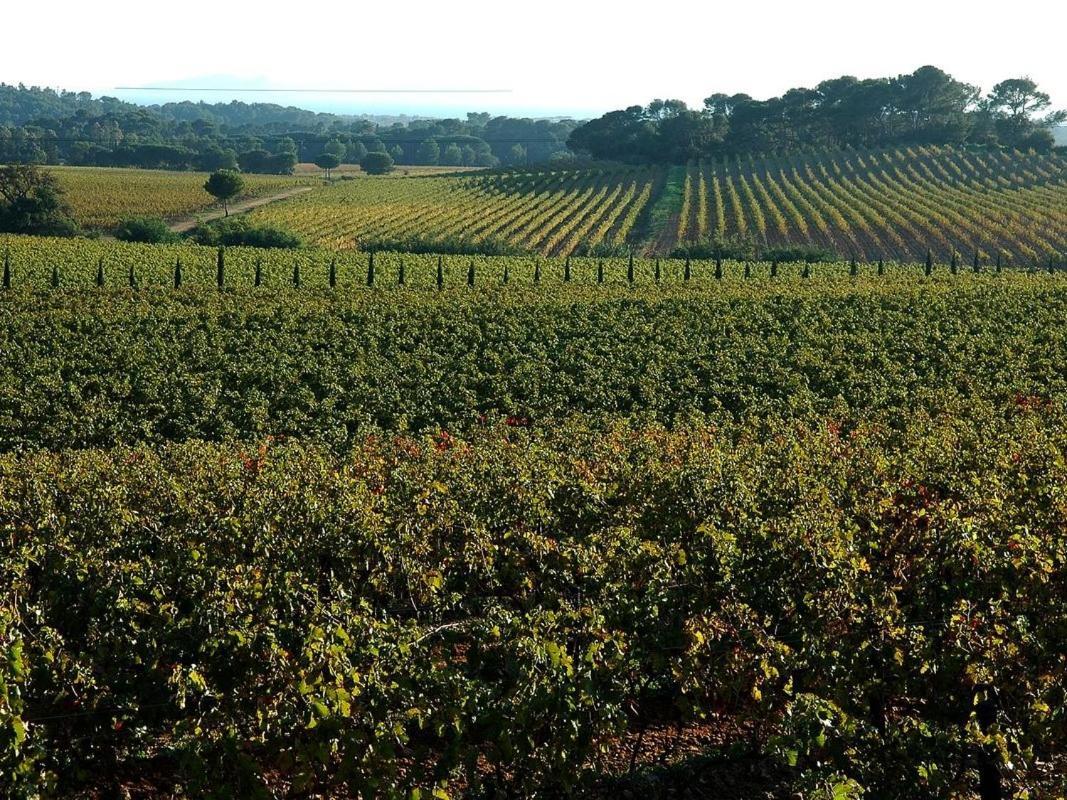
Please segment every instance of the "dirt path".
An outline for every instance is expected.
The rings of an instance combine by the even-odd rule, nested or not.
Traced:
[[[254,198],[231,204],[229,208],[229,214],[233,215],[243,213],[266,204],[286,199],[311,190],[314,187],[302,186],[292,188],[276,194],[262,197]],[[221,218],[227,214],[221,208],[205,212],[198,215],[188,215],[177,218],[169,223],[170,230],[176,233],[184,233],[194,229],[199,224]]]

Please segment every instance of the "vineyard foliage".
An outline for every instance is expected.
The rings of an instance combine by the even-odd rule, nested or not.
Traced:
[[[298,795],[344,790],[361,797],[560,796],[597,778],[599,756],[620,733],[640,730],[650,708],[671,708],[679,720],[697,722],[728,713],[753,722],[755,737],[807,797],[966,797],[975,764],[997,764],[1011,789],[1039,795],[1043,768],[1067,735],[1065,708],[1067,416],[1061,403],[1025,403],[1008,409],[970,401],[950,415],[914,413],[901,425],[876,413],[855,425],[782,418],[734,426],[691,421],[676,428],[576,420],[532,431],[504,423],[453,435],[368,437],[342,457],[308,444],[214,445],[208,443],[0,456],[0,508],[6,605],[0,624],[4,658],[0,771],[9,793],[67,792],[86,776],[173,762],[178,782],[194,795],[268,796],[269,775],[282,773]]]
[[[802,277],[800,264],[744,279],[736,268],[720,282],[706,274],[702,282],[626,285],[624,261],[613,284],[598,285],[588,263],[582,284],[466,286],[465,280],[441,291],[416,288],[246,288],[222,291],[192,287],[9,290],[0,297],[0,448],[109,446],[124,443],[280,435],[321,439],[341,449],[369,431],[465,426],[484,416],[507,415],[541,422],[577,411],[598,415],[649,414],[666,422],[694,410],[730,420],[754,415],[898,412],[972,399],[1008,404],[1015,395],[1048,398],[1067,393],[1067,285],[1059,275],[1014,273],[923,277],[921,267],[886,275]]]
[[[109,230],[124,218],[146,215],[168,218],[195,214],[216,206],[215,200],[202,189],[208,174],[196,172],[173,172],[141,169],[78,167],[48,167],[49,171],[56,176],[76,223],[87,229]],[[244,193],[237,200],[269,196],[293,187],[313,183],[309,178],[262,175],[244,175]]]

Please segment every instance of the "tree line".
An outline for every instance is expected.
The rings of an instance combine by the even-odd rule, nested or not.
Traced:
[[[468,113],[465,119],[411,119],[403,121],[320,113],[262,103],[175,103],[146,107],[106,97],[94,98],[87,92],[65,92],[0,84],[0,163],[30,163],[202,170],[239,169],[245,172],[288,174],[297,163],[312,162],[324,153],[336,155],[341,163],[359,164],[369,152],[384,152],[397,164],[489,167],[532,164],[569,156],[566,141],[577,121],[494,117],[487,113]]]
[[[1028,77],[1003,80],[985,94],[977,87],[960,81],[935,66],[923,66],[911,74],[861,80],[849,75],[821,82],[814,88],[794,88],[775,98],[760,101],[748,95],[716,93],[706,98],[701,109],[691,109],[681,100],[654,100],[648,105],[612,111],[575,129],[568,141],[571,150],[598,158],[635,162],[684,163],[691,159],[787,152],[805,149],[940,144],[975,144],[1047,152],[1056,145],[1053,129],[1067,118],[1065,111],[1051,111],[1051,98]]]

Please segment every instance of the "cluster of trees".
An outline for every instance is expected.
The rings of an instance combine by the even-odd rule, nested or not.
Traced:
[[[70,235],[77,233],[78,229],[62,196],[62,191],[53,175],[42,171],[32,165],[7,165],[0,168],[0,232],[21,234]]]
[[[1029,77],[1001,81],[987,94],[933,66],[925,66],[912,73],[895,77],[860,80],[849,76],[824,81],[812,89],[798,88],[770,100],[756,100],[746,94],[714,94],[705,99],[703,108],[691,109],[681,100],[655,100],[646,107],[636,106],[606,114],[577,128],[567,141],[571,149],[597,158],[641,162],[683,163],[690,159],[749,153],[773,153],[825,147],[867,147],[903,144],[955,144],[970,143],[1047,151],[1055,145],[1052,129],[1067,118],[1063,112],[1050,112],[1051,100]]]
[[[174,103],[145,107],[106,97],[94,98],[87,92],[65,92],[0,84],[0,163],[35,163],[203,170],[238,169],[247,172],[286,174],[299,162],[312,162],[325,152],[337,156],[340,163],[360,163],[369,152],[386,153],[396,164],[434,164],[457,166],[525,165],[569,155],[565,142],[578,122],[493,117],[486,113],[471,113],[464,119],[387,121],[373,118],[327,114],[263,103]]]

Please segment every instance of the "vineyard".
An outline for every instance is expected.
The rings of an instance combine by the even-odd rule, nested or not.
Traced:
[[[918,261],[929,252],[947,262],[955,252],[966,260],[1003,258],[1026,264],[1063,254],[1067,237],[1067,158],[1061,155],[1031,155],[1001,151],[918,147],[897,150],[843,151],[710,163],[691,163],[684,171],[657,167],[491,173],[400,181],[372,179],[350,181],[254,212],[260,220],[290,227],[315,244],[338,249],[401,246],[414,240],[430,248],[458,240],[473,244],[491,241],[540,255],[563,255],[614,246],[648,255],[666,255],[679,246],[701,241],[749,241],[762,249],[805,245],[821,247],[845,259]]]
[[[428,798],[686,797],[914,800],[1063,797],[1067,781],[1067,273],[1059,247],[1065,182],[1059,158],[914,150],[711,164],[343,179],[249,213],[252,218],[296,230],[316,246],[289,250],[18,236],[0,240],[0,794],[17,798],[175,797]],[[682,245],[750,237],[763,248],[808,243],[856,256],[828,261],[667,257]]]
[[[806,244],[820,245],[842,255],[866,259],[921,260],[928,251],[949,260],[954,252],[989,259],[1001,252],[1024,264],[1042,260],[1067,248],[1067,157],[931,147],[881,151],[850,151],[715,163],[690,163],[685,178],[685,196],[675,238],[681,243],[709,238],[751,238],[766,247]]]
[[[1065,156],[942,147],[917,147],[893,150],[828,152],[691,164],[686,167],[609,167],[350,178],[321,186],[313,177],[246,176],[246,197],[267,196],[304,183],[314,190],[251,212],[254,220],[294,231],[313,245],[339,251],[358,249],[521,253],[545,256],[581,254],[664,256],[694,244],[748,243],[756,251],[809,245],[844,259],[920,261],[929,253],[939,260],[1003,260],[1026,265],[1063,257],[1067,244],[1067,160]],[[174,217],[207,209],[212,199],[201,189],[205,175],[141,170],[54,168],[79,223],[91,228],[107,228],[131,213]]]
[[[415,177],[405,180],[375,178],[346,181],[254,212],[254,219],[290,228],[314,244],[340,249],[376,247],[380,249],[417,240],[432,245],[455,241],[470,243],[496,242],[523,251],[547,255],[564,255],[601,245],[617,245],[626,250],[642,212],[663,185],[663,170],[645,167],[474,174],[448,177]]]
[[[214,207],[217,202],[202,188],[208,174],[195,172],[169,172],[160,170],[81,167],[50,167],[49,171],[56,176],[76,222],[86,229],[110,230],[121,220],[132,216],[149,215],[168,218],[194,214]],[[315,182],[305,178],[250,174],[243,176],[245,190],[239,200],[273,195],[292,187]]]

